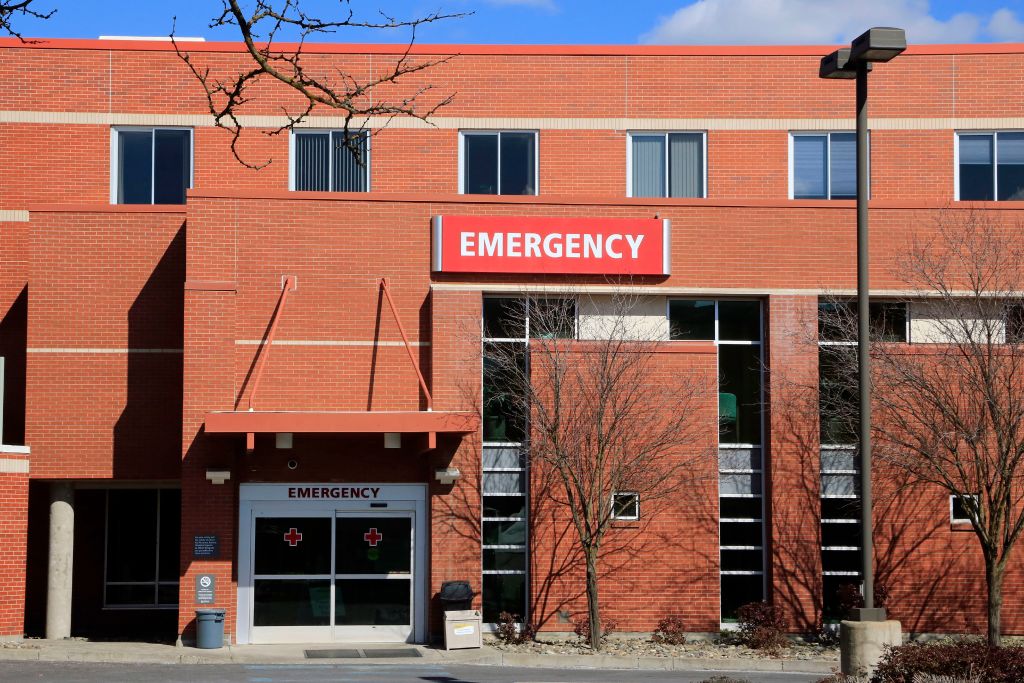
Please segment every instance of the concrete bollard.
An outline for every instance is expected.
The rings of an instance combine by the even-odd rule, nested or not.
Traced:
[[[902,644],[901,623],[894,620],[885,621],[841,621],[840,629],[841,672],[846,675],[855,676],[870,676],[874,671],[882,656],[885,646],[897,646]]]

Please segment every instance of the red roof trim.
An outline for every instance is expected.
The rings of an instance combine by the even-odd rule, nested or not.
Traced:
[[[254,411],[207,412],[204,429],[208,433],[358,433],[379,433],[388,432],[411,433],[427,433],[431,432],[467,434],[477,431],[480,426],[479,416],[476,412],[420,411],[319,412]]]
[[[484,45],[462,44],[417,44],[412,47],[412,54],[511,55],[566,56],[822,56],[838,46],[713,46],[691,45]],[[174,51],[173,45],[169,41],[28,38],[23,42],[15,38],[0,38],[0,48],[142,51]],[[1024,52],[1024,43],[992,43],[984,44],[909,45],[906,55],[1014,54]],[[305,43],[302,52],[316,54],[403,54],[409,46],[402,44],[349,44]],[[244,44],[233,42],[188,42],[179,44],[186,52],[244,52]],[[283,51],[292,51],[298,46],[293,43],[279,43],[278,48]]]

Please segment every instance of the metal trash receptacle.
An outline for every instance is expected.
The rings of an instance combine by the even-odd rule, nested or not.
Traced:
[[[481,613],[477,610],[456,610],[454,611],[446,611],[444,615],[445,629],[445,650],[473,648],[482,648]]]
[[[203,649],[217,649],[223,647],[225,609],[197,609],[196,614],[196,647]]]

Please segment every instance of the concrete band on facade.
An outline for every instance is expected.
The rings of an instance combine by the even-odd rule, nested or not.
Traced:
[[[648,632],[673,613],[695,634],[728,628],[737,602],[764,598],[783,608],[794,632],[810,631],[829,611],[836,584],[857,578],[833,567],[857,549],[823,550],[823,480],[850,475],[827,466],[843,454],[817,442],[817,418],[788,423],[782,391],[769,392],[771,373],[815,377],[818,351],[792,343],[793,332],[815,324],[819,296],[855,291],[852,201],[792,198],[793,134],[848,133],[853,127],[853,85],[818,80],[818,60],[829,48],[718,48],[417,46],[416,54],[460,54],[431,74],[411,74],[405,86],[459,93],[432,121],[370,119],[368,192],[295,191],[296,140],[263,134],[283,124],[289,93],[269,84],[241,115],[245,158],[273,162],[257,173],[231,157],[229,136],[213,127],[202,92],[168,45],[133,41],[0,41],[0,65],[8,80],[0,95],[0,353],[5,365],[0,469],[0,635],[99,635],[195,639],[195,609],[224,608],[229,642],[431,641],[441,634],[444,582],[468,580],[485,615],[514,604],[544,631],[570,631],[587,604],[567,535],[508,443],[493,439],[480,406],[480,326],[484,302],[505,295],[587,296],[577,310],[581,339],[599,337],[608,297],[622,290],[643,297],[638,323],[667,342],[656,373],[707,372],[756,357],[759,404],[745,440],[719,432],[719,392],[696,409],[719,459],[705,463],[696,503],[679,500],[662,512],[619,521],[611,534],[620,550],[603,585],[604,610],[623,632]],[[918,46],[872,74],[872,292],[894,299],[913,293],[893,273],[913,234],[933,235],[942,216],[978,211],[1013,224],[1024,207],[1020,201],[959,201],[958,135],[1024,129],[1024,46]],[[984,566],[971,530],[952,520],[948,496],[935,489],[875,512],[891,615],[909,632],[979,633],[985,629]],[[574,271],[541,249],[527,266],[434,267],[431,226],[436,217],[515,219],[581,236],[588,221],[656,222],[650,237],[628,254],[648,269],[629,271],[593,247],[582,255],[600,268]],[[122,134],[188,129],[190,185],[183,204],[119,204]],[[533,196],[464,194],[466,136],[496,131],[534,133]],[[699,197],[634,197],[633,134],[694,134],[700,145]],[[668,341],[671,306],[678,300],[706,300],[719,315],[738,302],[751,302],[757,338]],[[364,74],[402,52],[395,46],[340,46],[315,47],[309,58]],[[1007,570],[1003,631],[1024,635],[1024,572],[1017,561]],[[246,64],[237,44],[188,45],[195,57],[228,68]],[[906,309],[908,333],[926,335],[935,313],[922,303]],[[496,492],[529,501],[530,512],[495,513]],[[344,120],[318,112],[301,127],[307,133],[339,127]]]

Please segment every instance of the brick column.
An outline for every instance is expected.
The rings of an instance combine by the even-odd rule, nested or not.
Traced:
[[[0,639],[21,637],[24,633],[24,622],[26,579],[27,518],[28,498],[29,458],[24,448],[12,448],[0,446],[0,546],[3,550],[0,560]]]

